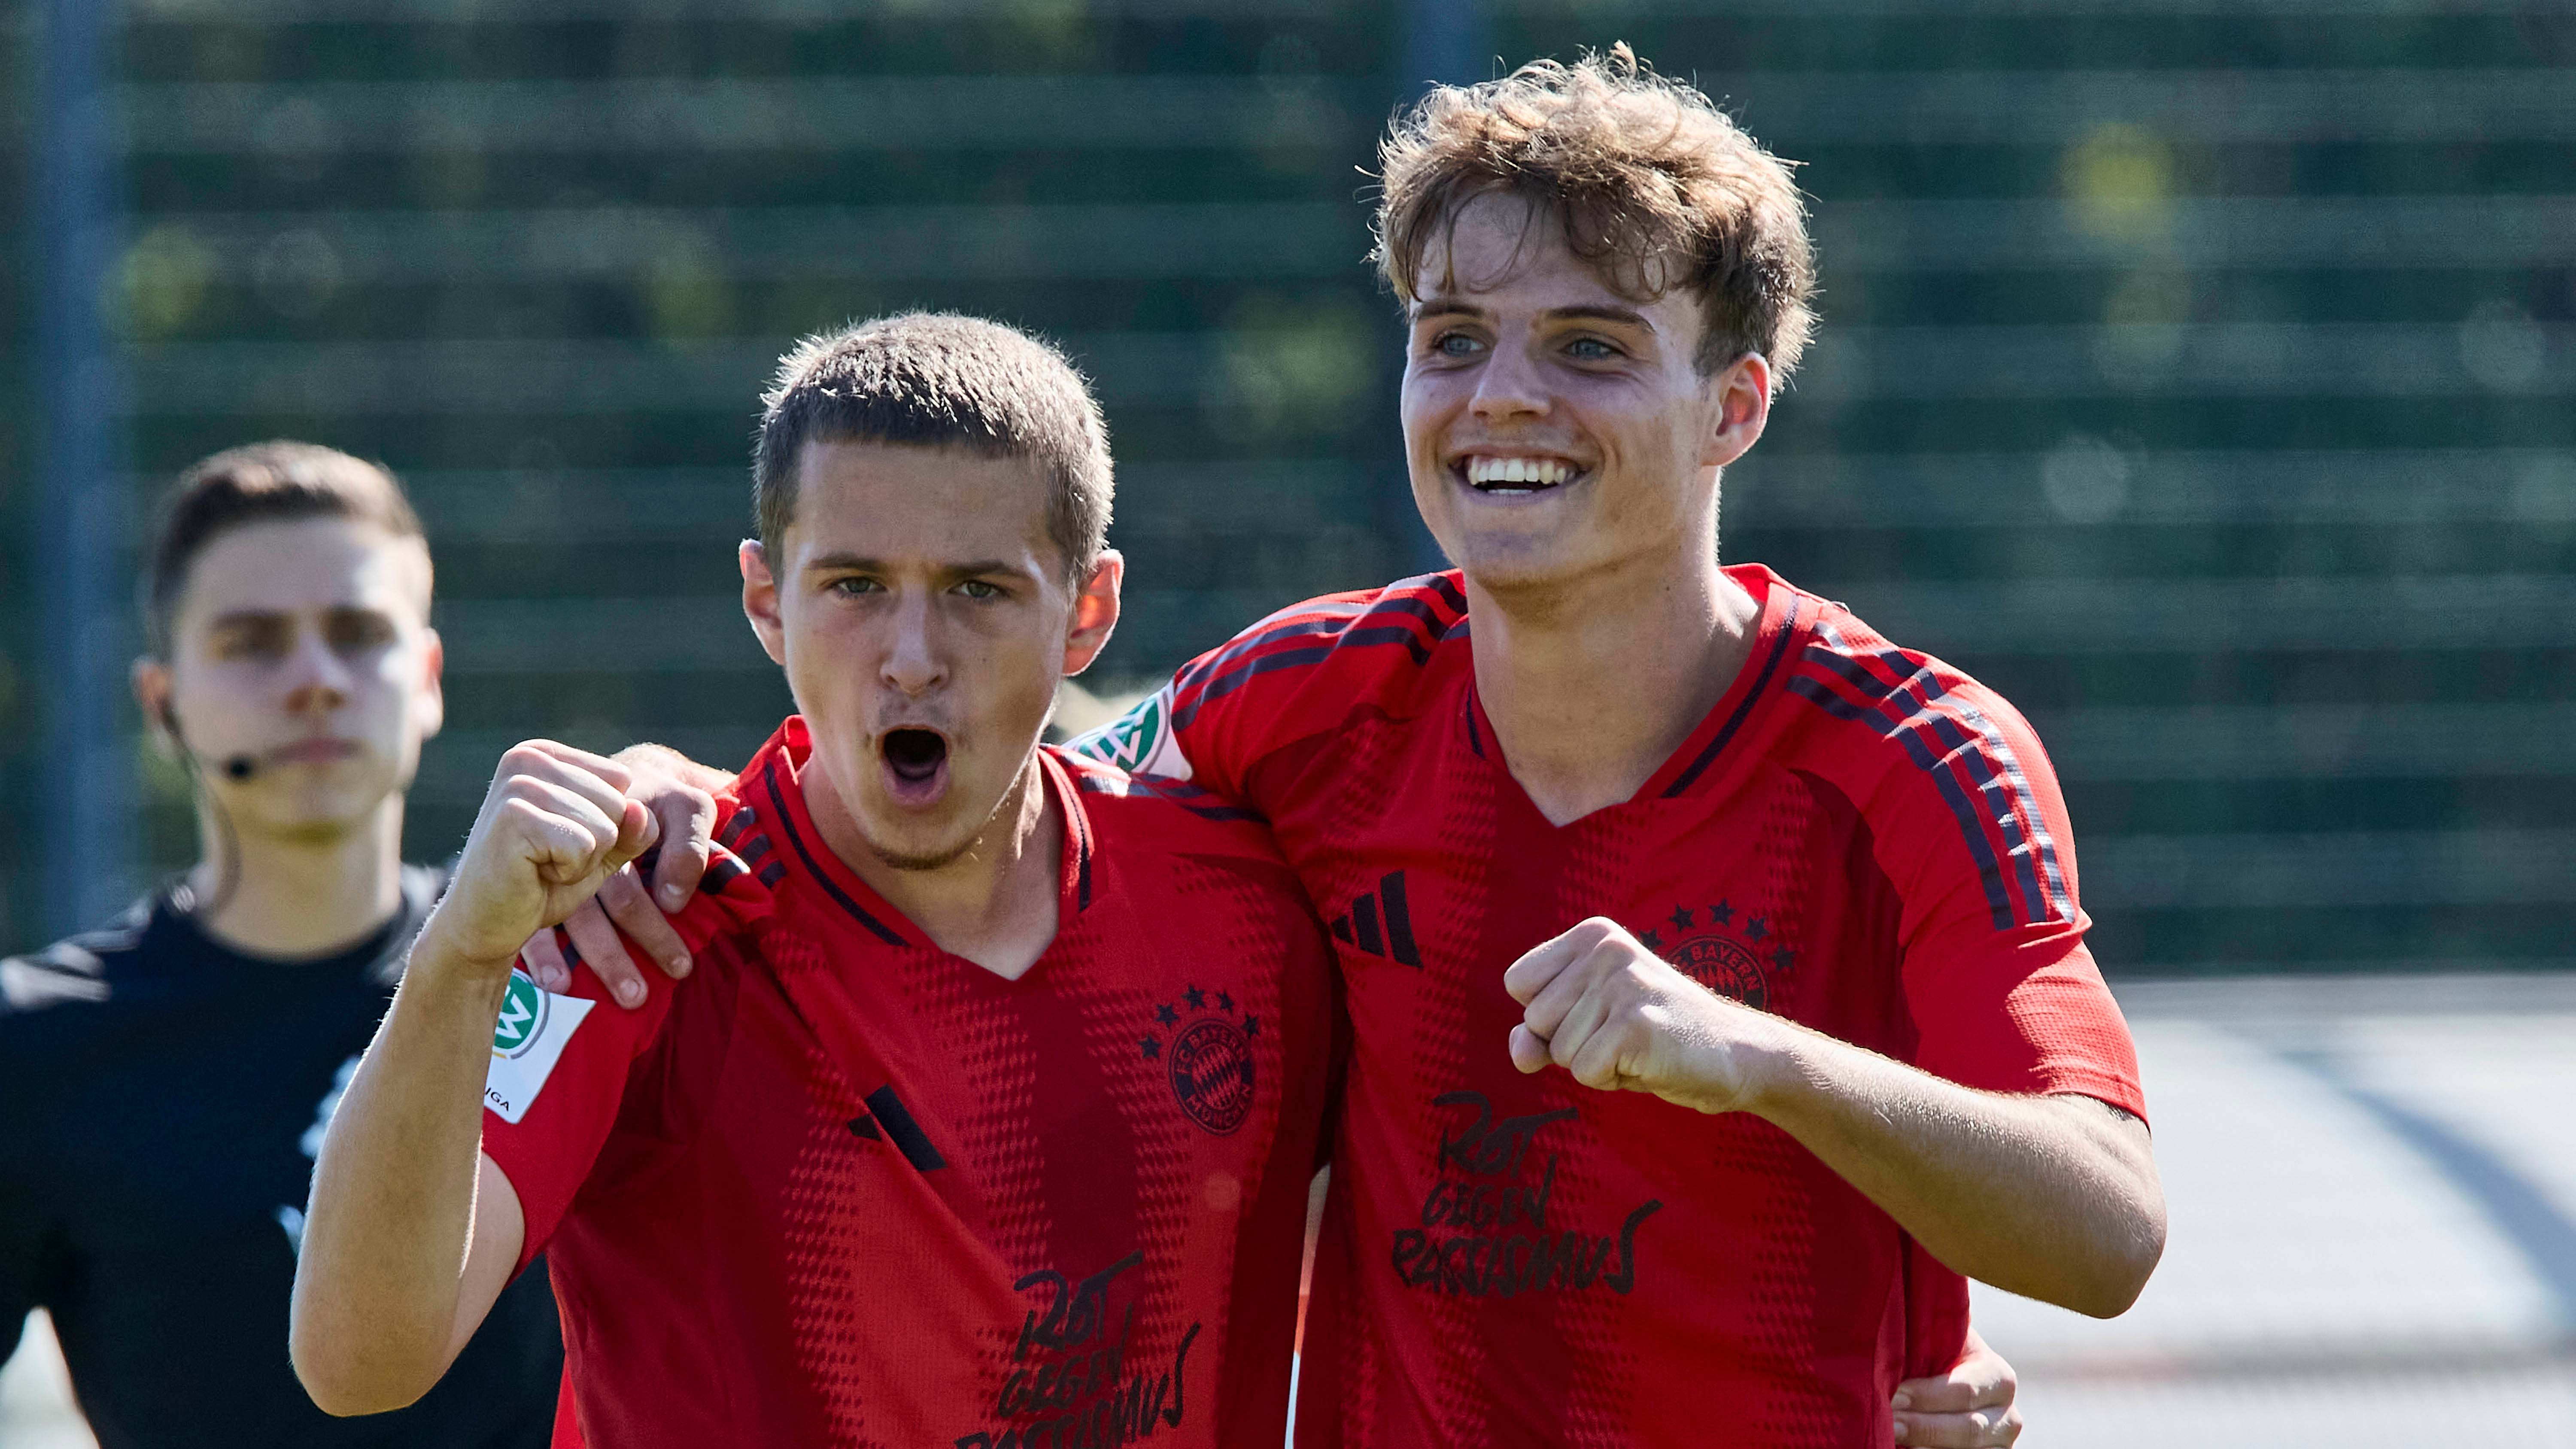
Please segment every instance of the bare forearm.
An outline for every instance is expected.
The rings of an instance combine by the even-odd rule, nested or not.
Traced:
[[[443,1372],[456,1341],[461,1283],[474,1227],[483,1084],[490,1064],[489,1043],[507,983],[507,967],[452,959],[426,933],[392,1007],[334,1117],[317,1165],[296,1286],[292,1343],[296,1368],[319,1405],[335,1413],[377,1412],[415,1400]]]
[[[1884,1210],[1942,1262],[1963,1274],[2017,1293],[2104,1318],[2126,1310],[2160,1257],[2165,1233],[2162,1196],[2142,1123],[2086,1097],[2013,1097],[1968,1089],[1826,1036],[1791,1027],[1766,1087],[1748,1107],[1787,1132]]]

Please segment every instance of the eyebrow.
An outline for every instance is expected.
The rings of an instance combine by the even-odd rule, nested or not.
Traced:
[[[886,561],[845,552],[818,555],[803,565],[807,572],[837,570],[884,573],[894,571]],[[987,559],[942,566],[942,572],[955,576],[994,574],[1029,577],[1029,570],[1005,560]]]
[[[235,610],[217,616],[208,622],[208,630],[221,630],[257,626],[267,626],[292,620],[292,611],[278,610]]]
[[[1580,305],[1547,309],[1540,314],[1542,320],[1564,320],[1583,319],[1600,320],[1654,330],[1650,320],[1633,308],[1605,305]],[[1491,316],[1487,310],[1454,298],[1442,297],[1416,303],[1411,318],[1416,322],[1435,315],[1460,315],[1478,318]]]

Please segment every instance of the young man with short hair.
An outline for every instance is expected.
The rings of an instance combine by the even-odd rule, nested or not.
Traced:
[[[675,921],[695,969],[631,1014],[594,1010],[595,978],[559,997],[511,967],[531,931],[562,918],[657,835],[623,765],[540,741],[506,755],[445,900],[423,931],[393,1008],[333,1121],[317,1172],[292,1332],[294,1364],[319,1403],[341,1415],[394,1408],[428,1390],[507,1278],[543,1247],[565,1311],[568,1372],[558,1444],[791,1445],[1279,1444],[1285,1429],[1301,1233],[1323,1111],[1332,981],[1324,933],[1256,819],[1190,785],[1153,786],[1038,744],[1060,682],[1093,660],[1116,622],[1122,561],[1103,544],[1111,489],[1104,427],[1083,380],[1051,348],[992,322],[911,314],[812,341],[787,359],[766,407],[756,462],[759,539],[740,546],[745,611],[800,707],[722,794],[703,888]]]
[[[2164,1215],[2129,1037],[2089,955],[2065,810],[2037,739],[1998,695],[1756,565],[1719,566],[1719,474],[1753,445],[1810,332],[1811,253],[1789,173],[1696,91],[1643,69],[1624,51],[1431,94],[1385,142],[1379,259],[1411,322],[1402,414],[1416,504],[1457,570],[1287,608],[1191,664],[1133,714],[1077,746],[1132,769],[1207,784],[1261,810],[1333,929],[1354,1039],[1304,1346],[1297,1438],[1307,1446],[2009,1443],[2011,1424],[1890,1417],[1891,1390],[1954,1359],[1966,1328],[1965,1275],[2100,1316],[2124,1311],[2161,1254]]]
[[[135,695],[157,741],[195,781],[199,863],[109,925],[0,966],[0,1360],[33,1306],[51,1313],[81,1406],[104,1449],[168,1445],[524,1446],[544,1443],[561,1359],[553,1304],[540,1282],[514,1289],[460,1356],[455,1380],[402,1415],[368,1425],[334,1421],[315,1410],[278,1351],[320,1126],[385,1008],[406,948],[442,885],[441,873],[400,861],[404,791],[441,716],[441,644],[428,622],[433,569],[425,539],[399,484],[380,467],[320,446],[276,441],[219,453],[191,467],[172,489],[151,558],[144,612],[152,651],[134,666]]]

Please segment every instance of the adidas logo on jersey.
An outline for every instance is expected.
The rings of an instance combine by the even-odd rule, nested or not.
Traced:
[[[1381,877],[1376,891],[1360,894],[1347,912],[1332,920],[1330,930],[1336,938],[1366,952],[1418,969],[1422,966],[1409,913],[1404,871],[1398,870]]]

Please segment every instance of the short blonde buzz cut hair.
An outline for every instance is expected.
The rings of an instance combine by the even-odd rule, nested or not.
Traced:
[[[1623,297],[1647,302],[1680,287],[1699,298],[1707,321],[1693,364],[1709,376],[1750,351],[1767,358],[1776,384],[1792,374],[1814,329],[1815,273],[1803,202],[1787,163],[1767,152],[1696,87],[1655,73],[1622,43],[1567,64],[1545,59],[1481,85],[1437,87],[1395,123],[1382,144],[1375,261],[1398,297],[1408,305],[1420,300],[1427,247],[1479,195],[1511,194],[1553,211],[1574,254]]]

